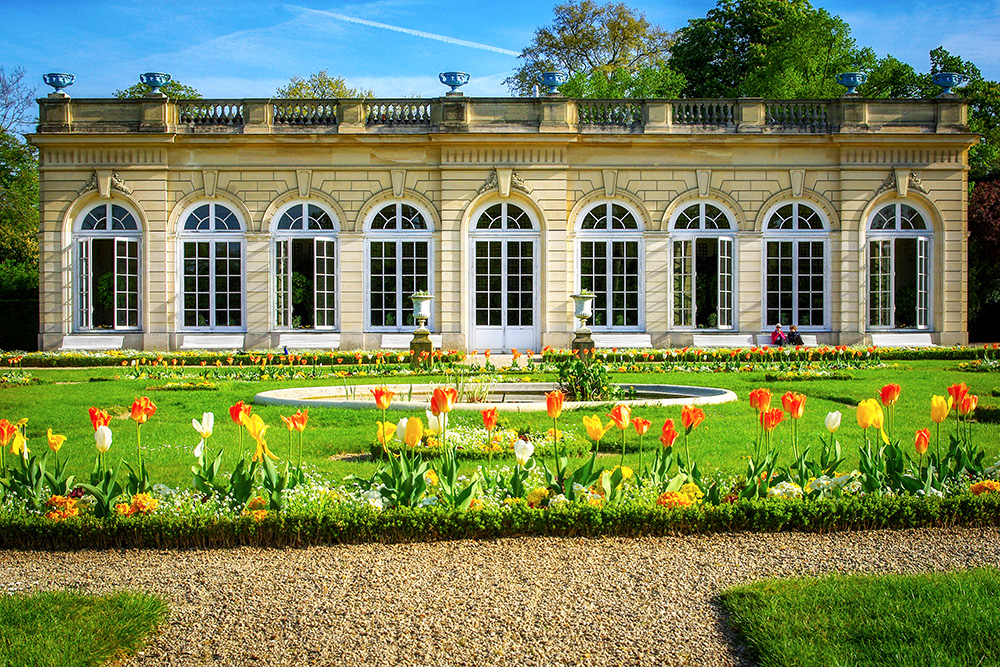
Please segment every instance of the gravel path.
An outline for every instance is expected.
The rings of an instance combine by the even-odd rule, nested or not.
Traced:
[[[1000,529],[919,530],[825,534],[750,534],[632,539],[567,539],[533,538],[395,545],[367,545],[278,550],[252,549],[201,551],[53,552],[0,552],[0,579],[9,591],[67,587],[95,593],[125,588],[159,592],[171,602],[169,621],[131,665],[588,665],[749,665],[743,647],[733,638],[716,597],[727,586],[769,577],[830,572],[912,572],[1000,565]]]

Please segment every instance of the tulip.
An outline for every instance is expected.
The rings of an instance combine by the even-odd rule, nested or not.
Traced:
[[[871,427],[875,421],[878,411],[879,406],[875,399],[865,399],[859,403],[857,410],[857,419],[859,426],[863,429],[867,429]]]
[[[446,429],[448,420],[448,415],[443,413],[436,415],[429,410],[425,412],[428,422],[428,430],[438,435],[443,434]]]
[[[792,418],[796,420],[800,419],[803,415],[806,396],[802,394],[798,394],[788,391],[782,397],[782,405]]]
[[[408,418],[404,417],[397,422],[396,435],[398,439],[402,440],[404,434],[407,426]]]
[[[229,410],[232,421],[237,424],[242,425],[244,418],[250,415],[252,408],[252,406],[246,404],[241,400],[231,407]]]
[[[978,396],[969,394],[963,398],[957,409],[959,414],[965,417],[975,410],[978,405]]]
[[[929,443],[930,433],[929,429],[926,428],[916,431],[915,444],[915,448],[918,454],[922,457],[927,451],[929,447]]]
[[[901,387],[897,384],[886,384],[880,391],[880,396],[882,404],[886,407],[890,407],[896,403],[901,393]]]
[[[196,419],[192,419],[192,427],[198,432],[202,439],[206,439],[212,435],[214,426],[214,413],[210,412],[205,412],[200,422]]]
[[[95,430],[100,426],[106,426],[110,425],[111,415],[107,412],[99,409],[95,407],[91,407],[89,410],[90,419]]]
[[[784,410],[777,408],[761,411],[759,419],[764,431],[769,434],[784,420]]]
[[[771,392],[765,388],[760,388],[750,392],[750,406],[759,412],[769,409],[772,397]]]
[[[661,433],[660,440],[664,447],[671,448],[679,435],[675,429],[673,419],[666,419]]]
[[[419,417],[410,417],[407,421],[404,433],[404,441],[408,446],[413,447],[420,443],[423,433],[423,424]]]
[[[135,399],[131,409],[131,418],[139,424],[145,423],[156,411],[156,407],[147,396]]]
[[[66,436],[53,434],[52,430],[50,427],[47,431],[47,439],[50,450],[57,454],[66,439]]]
[[[496,427],[498,416],[498,408],[493,407],[482,410],[482,417],[485,429],[490,432]]]
[[[389,390],[387,387],[383,386],[371,390],[371,394],[373,395],[377,409],[383,411],[387,410],[391,403],[392,399],[395,395],[395,392]]]
[[[842,415],[840,411],[834,411],[828,413],[825,419],[825,425],[830,434],[834,434],[839,428],[841,424]]]
[[[938,424],[942,423],[947,417],[951,409],[954,400],[951,396],[947,400],[943,397],[934,395],[931,400],[931,420]]]
[[[2,419],[0,422],[0,447],[6,447],[17,430],[17,427],[6,419]]]
[[[869,399],[873,401],[875,413],[873,419],[872,426],[878,430],[882,430],[884,425],[884,412],[880,404],[874,401],[874,399]]]
[[[682,407],[682,424],[685,429],[686,434],[691,432],[695,428],[705,419],[705,414],[702,409],[693,405],[687,405]]]
[[[553,419],[558,419],[562,411],[565,398],[565,394],[560,390],[555,390],[546,394],[546,406],[549,417]]]
[[[257,445],[255,452],[252,458],[252,461],[263,462],[265,455],[275,461],[278,457],[269,450],[266,442],[265,435],[269,426],[263,423],[262,418],[258,415],[244,416],[243,423],[247,430],[255,441]]]
[[[204,452],[205,442],[206,442],[203,437],[196,446],[193,451],[193,455],[197,458],[201,458]]]
[[[431,400],[431,411],[436,415],[450,412],[457,401],[457,390],[450,387],[448,388],[438,388],[434,389]]]
[[[531,442],[524,438],[519,438],[514,444],[514,451],[517,464],[523,468],[533,454],[534,448]]]
[[[965,383],[954,384],[947,389],[948,394],[952,397],[951,405],[959,406],[968,393],[969,389]]]
[[[621,430],[627,430],[630,424],[631,414],[630,408],[627,405],[619,404],[612,411],[612,412],[606,415],[610,417],[613,423]]]
[[[27,441],[20,430],[17,430],[13,437],[10,452],[15,455],[22,455],[26,461],[29,451],[27,447]]]
[[[377,440],[383,447],[387,452],[386,447],[388,442],[394,435],[397,429],[396,424],[378,421],[380,422],[376,422],[377,429],[376,436]]]
[[[95,445],[99,453],[102,454],[106,453],[109,449],[112,443],[113,434],[110,428],[104,425],[99,425],[95,431]]]
[[[584,416],[582,420],[589,437],[595,441],[595,448],[599,448],[600,441],[609,430],[614,427],[614,423],[610,422],[606,425],[602,424],[600,417],[596,415]]]

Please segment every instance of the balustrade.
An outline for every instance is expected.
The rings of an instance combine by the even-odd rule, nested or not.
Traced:
[[[431,102],[424,100],[384,100],[366,104],[366,125],[429,125],[431,121]]]
[[[642,102],[629,100],[602,100],[598,101],[580,100],[578,104],[578,123],[582,125],[591,125],[621,127],[634,127],[642,124]]]
[[[336,103],[327,101],[299,101],[277,100],[273,102],[273,122],[277,125],[315,126],[322,125],[337,125],[337,108]]]
[[[767,125],[773,127],[782,128],[813,133],[824,133],[829,130],[827,106],[827,102],[817,101],[768,101],[765,105],[766,109],[765,114]]]
[[[179,123],[197,126],[238,126],[243,125],[243,102],[238,100],[185,100],[177,102],[178,110]]]
[[[672,122],[679,125],[694,125],[720,127],[735,126],[735,103],[727,100],[684,100],[674,102]]]

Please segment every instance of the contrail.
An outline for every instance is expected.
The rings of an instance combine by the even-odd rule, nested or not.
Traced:
[[[310,9],[292,5],[284,5],[288,9],[302,13],[318,15],[342,21],[399,32],[415,36],[439,41],[451,44],[489,51],[516,57],[520,56],[520,52],[514,51],[493,46],[411,29],[343,15],[327,11]]]

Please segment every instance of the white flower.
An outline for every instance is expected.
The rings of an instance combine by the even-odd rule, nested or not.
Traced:
[[[535,447],[528,441],[524,439],[518,439],[514,444],[514,452],[518,465],[524,467],[532,455]]]
[[[203,440],[211,436],[213,432],[214,422],[214,413],[210,412],[205,412],[200,423],[197,419],[192,419],[192,426],[201,436]],[[200,456],[200,454],[196,454],[196,456]]]
[[[768,490],[768,497],[778,497],[791,498],[800,497],[802,494],[802,490],[796,483],[786,481],[775,485]]]
[[[439,415],[435,415],[427,409],[426,414],[429,430],[437,434],[443,433],[447,426],[447,413],[442,413]]]
[[[102,454],[107,452],[111,445],[113,435],[111,430],[109,427],[102,425],[95,430],[95,442],[97,450]]]
[[[841,424],[841,420],[842,416],[840,411],[834,411],[828,413],[825,419],[825,425],[828,431],[832,434],[838,430]]]
[[[395,437],[402,442],[404,433],[406,429],[408,418],[404,417],[397,422],[397,427],[395,433]]]
[[[205,441],[203,438],[196,447],[193,452],[193,453],[196,458],[200,458],[204,452]]]

